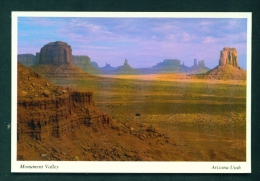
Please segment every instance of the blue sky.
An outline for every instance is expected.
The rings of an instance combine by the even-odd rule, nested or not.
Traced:
[[[233,47],[237,49],[239,65],[246,70],[246,61],[247,51],[246,46],[247,36],[247,19],[237,18],[156,18],[61,18],[56,18],[46,17],[42,18],[36,17],[18,17],[18,54],[30,53],[35,54],[40,51],[41,47],[50,42],[59,41],[67,42],[72,48],[72,55],[86,55],[90,57],[92,61],[97,62],[101,68],[107,63],[114,67],[122,65],[127,58],[129,63],[133,68],[151,67],[166,59],[179,59],[188,66],[192,66],[194,59],[201,60],[205,60],[206,67],[213,68],[218,65],[220,51],[225,47]]]

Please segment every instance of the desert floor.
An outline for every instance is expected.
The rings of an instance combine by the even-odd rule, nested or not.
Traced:
[[[94,103],[99,109],[108,114],[113,118],[110,126],[94,126],[87,127],[83,125],[80,129],[71,135],[60,138],[51,137],[49,141],[36,141],[29,138],[24,142],[18,145],[18,160],[84,160],[91,161],[95,160],[100,161],[106,160],[111,161],[220,161],[246,161],[246,82],[242,81],[227,81],[213,80],[191,79],[184,75],[162,74],[158,75],[120,75],[108,76],[104,75],[82,79],[71,78],[63,79],[56,78],[50,81],[55,84],[77,90],[94,91]]]

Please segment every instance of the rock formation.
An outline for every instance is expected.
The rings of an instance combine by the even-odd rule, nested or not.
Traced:
[[[46,44],[42,49],[41,47],[40,53],[39,64],[56,64],[54,65],[68,64],[72,63],[72,51],[71,46],[64,42],[58,41],[54,42],[53,42]]]
[[[115,70],[115,67],[112,67],[110,64],[106,63],[106,65],[102,68],[100,69],[105,70]]]
[[[92,66],[90,59],[88,56],[72,56],[72,60],[74,64],[75,65],[89,73],[94,74],[99,73],[99,70]]]
[[[162,62],[156,64],[158,65],[153,66],[154,68],[159,67],[168,67],[166,68],[173,67],[177,67],[181,66],[180,61],[181,60],[175,59],[166,59]]]
[[[192,67],[188,67],[183,64],[181,66],[181,61],[177,59],[166,59],[154,66],[150,68],[143,68],[135,69],[130,66],[126,58],[122,66],[115,67],[111,67],[110,64],[106,64],[106,66],[102,68],[99,68],[97,62],[91,62],[89,56],[72,56],[72,51],[71,46],[64,42],[58,41],[46,44],[42,49],[41,47],[41,51],[36,53],[36,57],[33,65],[33,70],[41,75],[46,78],[69,77],[77,77],[82,78],[90,75],[87,73],[94,74],[145,74],[168,73],[168,72],[175,73],[182,73],[191,74],[204,73],[210,69],[205,66],[204,60],[198,61],[197,63],[197,59],[194,59],[194,64]],[[233,59],[228,62],[232,62]],[[228,48],[224,48],[225,50]]]
[[[128,64],[128,60],[126,59],[125,58],[124,66],[130,66]]]
[[[17,58],[18,58],[18,62],[28,67],[29,67],[33,66],[37,64],[36,57],[32,54],[19,54]]]
[[[203,74],[195,76],[195,77],[200,78],[210,79],[227,80],[246,80],[246,71],[240,67],[239,68],[238,61],[238,57],[237,50],[234,48],[229,48],[225,47],[220,53],[219,64],[218,66],[211,70]]]
[[[199,74],[204,73],[210,70],[209,68],[205,66],[205,62],[204,60],[200,60],[194,59],[194,63],[192,67],[188,68],[186,72],[190,74]]]
[[[194,65],[192,66],[197,67],[198,66],[197,61],[197,59],[194,59]]]
[[[123,66],[121,66],[117,67],[113,72],[113,74],[136,74],[137,72],[136,70],[131,67],[128,63],[128,61],[126,58]]]
[[[186,72],[188,67],[183,64],[181,66],[181,61],[177,59],[167,59],[163,60],[163,62],[156,63],[158,64],[156,65],[151,68],[153,70],[150,72],[159,73],[169,73],[167,72],[173,73]]]
[[[94,106],[93,97],[93,92],[84,92],[74,91],[55,86],[36,73],[25,67],[19,64],[18,65],[18,94],[17,111],[18,109],[17,118],[17,135],[18,141],[23,141],[25,137],[31,137],[39,140],[48,139],[50,136],[59,137],[70,134],[75,131],[82,125],[90,126],[92,124],[109,124],[111,118],[103,113]]]
[[[198,62],[198,66],[201,67],[205,67],[205,65],[204,60],[199,60]]]
[[[73,55],[72,58],[73,63],[83,69],[86,67],[84,66],[88,66],[91,65],[90,58],[87,56],[77,56]]]
[[[99,68],[98,64],[95,62],[91,62],[91,65],[98,70]]]
[[[41,75],[46,78],[56,78],[73,77],[77,77],[79,78],[89,76],[89,74],[85,71],[84,71],[77,66],[73,64],[72,55],[72,51],[71,46],[66,43],[60,41],[56,41],[56,42],[49,43],[42,47],[40,53],[38,54],[37,52],[37,59],[39,59],[39,63],[38,65],[33,67],[33,70]],[[78,60],[73,60],[81,66],[86,62],[87,64],[91,64],[90,63],[89,57],[85,56],[84,56],[82,61],[77,59]]]
[[[98,69],[100,70],[102,74],[116,74],[116,70],[115,72],[116,68],[111,66],[110,64],[106,63],[107,64],[103,67]]]
[[[40,52],[37,52],[36,55],[36,64],[39,64],[40,60]]]
[[[235,48],[231,48],[225,47],[220,53],[219,65],[222,66],[227,64],[231,65],[235,67],[238,67],[238,57],[237,50]]]
[[[210,70],[210,69],[205,66],[204,59],[203,61],[199,61],[199,66],[197,60],[198,59],[194,59],[194,63],[193,66],[189,67],[184,64],[184,60],[182,64],[181,65],[181,61],[177,59],[166,59],[162,62],[160,62],[156,65],[150,68],[143,68],[137,69],[138,73],[141,74],[149,74],[168,73],[178,73],[193,74],[204,73]]]
[[[210,70],[209,68],[205,66],[205,64],[204,60],[200,60],[194,59],[194,61],[193,66],[186,68],[186,72],[189,74],[199,74],[204,73]]]

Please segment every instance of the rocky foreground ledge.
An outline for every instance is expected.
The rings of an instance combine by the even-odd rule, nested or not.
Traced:
[[[93,92],[82,92],[70,90],[55,86],[36,73],[25,67],[19,64],[18,65],[18,100],[17,104],[18,112],[17,120],[18,126],[18,131],[17,136],[19,141],[22,141],[25,136],[33,137],[37,140],[48,139],[48,136],[61,137],[74,131],[82,125],[89,126],[92,124],[109,124],[111,118],[96,108],[93,101]]]

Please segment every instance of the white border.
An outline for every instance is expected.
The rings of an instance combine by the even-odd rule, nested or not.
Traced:
[[[252,13],[248,12],[240,13],[232,13],[228,12],[214,13],[202,12],[204,13],[187,13],[179,12],[177,13],[169,12],[92,12],[12,12],[12,90],[12,102],[11,147],[12,145],[11,154],[11,172],[25,172],[64,173],[140,173],[251,173],[251,55]],[[77,162],[73,161],[17,161],[16,155],[17,151],[17,81],[17,66],[18,32],[18,17],[110,17],[155,18],[233,18],[247,18],[247,95],[246,116],[247,120],[246,123],[247,129],[246,138],[246,162],[171,162],[173,161],[165,162],[149,162],[141,161],[136,162],[128,161],[120,162],[110,161],[81,161]],[[43,169],[25,169],[21,168],[21,165],[32,166],[43,166]],[[45,168],[45,165],[53,165],[58,166],[58,169],[49,169]],[[212,169],[213,166],[220,167],[226,167],[229,169]],[[240,166],[241,169],[236,170],[231,166]]]

